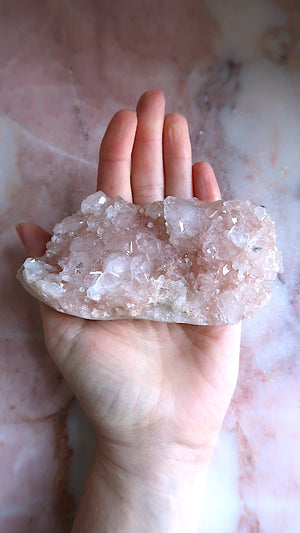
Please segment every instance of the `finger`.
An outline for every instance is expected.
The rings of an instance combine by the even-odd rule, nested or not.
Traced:
[[[128,201],[132,201],[130,178],[131,158],[137,123],[136,113],[129,110],[121,110],[115,114],[107,128],[100,147],[99,158],[98,171],[97,190],[101,190],[109,196],[121,196]]]
[[[192,197],[193,190],[192,181],[192,173],[191,146],[187,121],[182,115],[173,113],[166,116],[164,121],[163,138],[163,151],[165,182],[165,196],[171,195],[177,197],[188,198]]]
[[[149,91],[141,96],[137,106],[138,125],[133,149],[131,179],[133,199],[135,203],[140,204],[150,203],[156,200],[163,199],[164,193],[164,178],[163,167],[162,144],[162,135],[164,119],[165,103],[164,95],[160,92],[156,91]]]
[[[28,255],[32,257],[38,257],[42,256],[45,252],[46,248],[46,243],[51,239],[51,235],[39,226],[35,224],[29,223],[20,223],[16,225],[16,230],[21,241],[25,247]]]
[[[221,199],[221,195],[220,191],[215,175],[214,170],[208,162],[203,161],[194,164],[192,168],[193,178],[193,184],[194,196],[198,197],[202,201],[215,201]]]

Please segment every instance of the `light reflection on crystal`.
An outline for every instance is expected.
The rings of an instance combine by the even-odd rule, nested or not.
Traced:
[[[106,201],[107,198],[103,195],[101,196],[99,197],[101,198],[99,198],[97,203],[100,205],[103,205]]]
[[[208,250],[206,250],[208,254],[212,254],[216,252],[216,248],[213,246],[210,247],[206,249]]]
[[[179,226],[180,232],[184,232],[184,225],[182,221],[179,221]]]
[[[228,267],[227,263],[226,266],[225,264],[222,270],[223,271],[223,275],[229,274],[228,273],[230,270]]]

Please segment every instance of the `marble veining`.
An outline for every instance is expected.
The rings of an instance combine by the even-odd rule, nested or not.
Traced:
[[[93,448],[93,431],[45,351],[37,305],[15,281],[15,272],[25,256],[14,229],[15,222],[34,221],[49,231],[57,221],[78,209],[82,199],[94,191],[99,143],[112,114],[122,107],[133,108],[142,92],[150,88],[165,91],[168,111],[180,111],[188,118],[195,160],[206,159],[214,166],[224,199],[239,198],[265,205],[275,222],[285,270],[273,284],[271,303],[250,320],[244,321],[239,382],[225,421],[211,468],[203,517],[198,529],[203,533],[295,533],[299,532],[300,465],[299,318],[300,310],[299,243],[300,93],[300,9],[298,0],[256,0],[249,2],[210,0],[179,0],[110,2],[106,1],[36,0],[7,2],[0,0],[0,190],[1,296],[0,317],[0,533],[63,533],[69,530]]]

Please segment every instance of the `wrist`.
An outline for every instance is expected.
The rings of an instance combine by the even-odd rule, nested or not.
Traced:
[[[206,481],[212,450],[194,449],[182,445],[149,443],[146,445],[141,443],[135,446],[118,444],[102,440],[98,444],[85,486],[73,527],[72,533],[180,533],[197,533],[205,491]]]
[[[103,442],[96,452],[93,475],[97,477],[110,501],[108,504],[114,511],[111,518],[113,522],[107,530],[125,533],[155,533],[178,533],[184,531],[188,533],[197,533],[202,505],[204,497],[209,460],[203,461],[202,453],[179,446],[157,447],[143,447],[138,450],[129,448],[125,451],[118,446],[111,445],[103,447]]]

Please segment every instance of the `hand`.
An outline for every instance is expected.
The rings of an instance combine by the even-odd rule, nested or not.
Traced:
[[[91,495],[97,489],[106,499],[109,482],[102,488],[101,476],[109,478],[114,486],[125,487],[130,500],[130,486],[146,487],[167,502],[171,490],[170,481],[176,494],[189,483],[202,486],[219,432],[236,384],[239,358],[240,326],[214,327],[161,323],[141,320],[131,321],[89,321],[57,312],[41,303],[45,341],[50,354],[95,427],[98,444],[95,458],[76,523],[83,524]],[[176,114],[165,115],[165,100],[160,92],[151,91],[142,95],[137,106],[137,112],[122,110],[115,114],[106,131],[100,149],[97,188],[110,196],[121,196],[128,201],[143,204],[158,200],[168,195],[188,198],[196,195],[200,200],[211,201],[221,198],[214,171],[207,162],[191,164],[191,149],[187,123],[183,116]],[[50,236],[39,227],[31,224],[21,224],[18,231],[29,255],[38,256],[42,255]],[[120,531],[112,527],[93,529],[97,519],[95,510],[89,528],[85,527],[84,531]],[[164,518],[164,531],[176,531],[173,519]],[[142,529],[126,529],[124,522],[122,531],[142,531]],[[183,517],[185,525],[180,531],[190,531]],[[149,521],[146,531],[153,531]],[[139,490],[133,489],[137,499]],[[174,529],[167,529],[171,521]],[[154,531],[161,531],[156,523]]]

